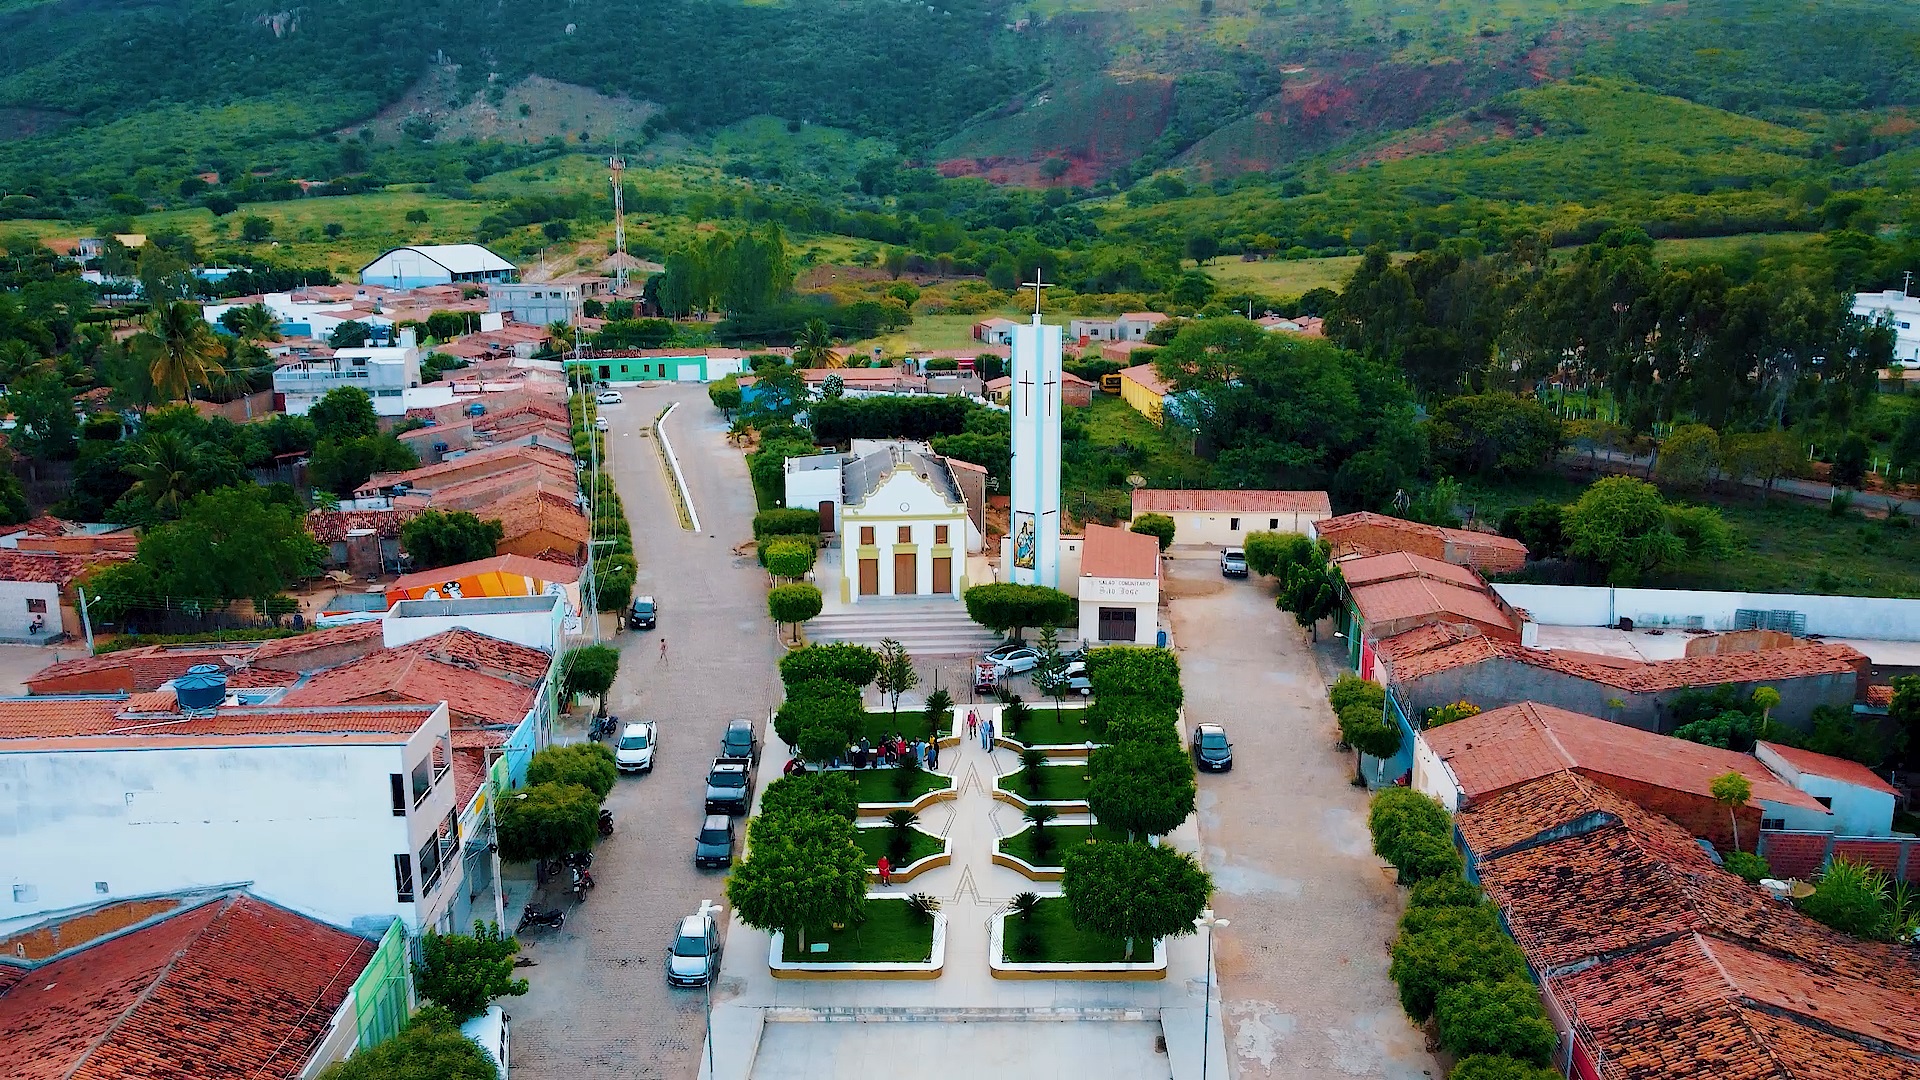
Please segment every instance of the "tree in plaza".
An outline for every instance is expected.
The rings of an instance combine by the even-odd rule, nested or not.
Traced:
[[[1192,764],[1180,747],[1157,742],[1132,741],[1099,748],[1093,752],[1089,764],[1088,804],[1099,821],[1126,830],[1130,837],[1161,836],[1178,827],[1195,809],[1196,788]]]
[[[593,694],[599,699],[598,714],[606,714],[606,697],[617,676],[620,660],[620,651],[608,645],[596,644],[570,649],[562,658],[562,692],[569,699],[579,694]]]
[[[939,739],[949,728],[954,713],[954,700],[951,694],[943,688],[937,688],[927,696],[923,712],[923,716],[927,729],[927,738],[935,740]]]
[[[880,656],[870,647],[856,643],[836,642],[805,646],[791,651],[779,661],[779,667],[783,684],[789,687],[814,679],[836,679],[860,688],[875,682],[879,670]]]
[[[357,387],[336,387],[313,404],[307,418],[313,423],[318,440],[344,440],[378,435],[378,420],[371,397],[366,391]]]
[[[1357,703],[1340,710],[1338,716],[1341,741],[1356,751],[1356,773],[1360,766],[1360,755],[1371,756],[1384,761],[1399,753],[1403,739],[1400,727],[1384,718],[1381,705]]]
[[[963,595],[969,617],[976,623],[1016,639],[1026,627],[1066,625],[1074,620],[1076,607],[1073,599],[1059,590],[1044,586],[1007,583],[993,583],[969,587]]]
[[[762,794],[761,815],[766,816],[817,813],[840,817],[852,822],[857,815],[857,791],[851,774],[844,771],[812,771],[789,774],[769,784]]]
[[[500,1067],[478,1044],[464,1035],[448,1010],[431,1006],[415,1014],[398,1036],[378,1045],[355,1053],[349,1058],[329,1066],[320,1074],[320,1080],[497,1080]]]
[[[603,801],[616,784],[618,775],[613,752],[596,741],[576,744],[549,746],[534,754],[528,766],[527,783],[531,785],[548,784],[575,784],[588,789]]]
[[[818,551],[818,543],[810,537],[790,536],[774,536],[761,541],[758,546],[762,563],[774,577],[791,581],[804,577],[814,566]]]
[[[864,725],[864,709],[858,687],[836,679],[816,679],[789,685],[786,699],[775,713],[774,724],[776,735],[796,751],[803,760],[825,762],[840,756],[859,737]]]
[[[500,857],[509,861],[546,861],[591,849],[597,837],[601,798],[585,787],[571,783],[535,784],[503,796],[497,801],[496,830]]]
[[[919,677],[911,657],[898,639],[884,638],[879,651],[879,669],[875,686],[888,699],[892,713],[897,721],[899,697],[919,684]]]
[[[792,624],[795,628],[795,640],[798,640],[799,626],[820,614],[823,606],[823,598],[818,588],[810,584],[795,583],[778,586],[769,591],[767,601],[769,615],[778,625]]]
[[[1730,771],[1713,779],[1710,784],[1710,793],[1713,799],[1728,810],[1733,833],[1735,851],[1740,849],[1737,815],[1737,810],[1748,802],[1752,793],[1751,784],[1745,776],[1736,771]]]
[[[866,893],[866,865],[864,855],[855,844],[853,821],[834,814],[796,813],[758,816],[750,825],[748,856],[734,867],[727,883],[727,896],[742,920],[753,927],[795,935],[804,949],[808,933],[855,921],[864,904]]]
[[[429,569],[458,564],[491,557],[504,534],[503,523],[498,520],[482,520],[470,512],[428,509],[405,523],[401,531],[401,547],[411,556],[416,569]]]
[[[527,980],[513,978],[514,959],[520,947],[515,937],[504,934],[498,926],[476,920],[473,935],[441,934],[429,928],[421,942],[421,960],[415,964],[415,985],[421,996],[448,1011],[456,1023],[483,1014],[495,997],[525,995],[530,987]]]
[[[1080,848],[1066,855],[1062,889],[1074,927],[1125,940],[1125,959],[1132,960],[1136,940],[1153,941],[1195,932],[1194,921],[1204,910],[1213,888],[1211,879],[1192,856],[1166,845],[1152,846],[1136,843],[1101,843]]]
[[[163,304],[149,316],[146,328],[129,341],[129,350],[143,362],[155,393],[164,400],[177,400],[187,397],[194,386],[207,386],[221,376],[224,350],[196,304],[180,301]]]
[[[1165,552],[1175,540],[1176,522],[1168,515],[1154,513],[1140,514],[1130,526],[1130,532],[1155,536],[1160,551]]]

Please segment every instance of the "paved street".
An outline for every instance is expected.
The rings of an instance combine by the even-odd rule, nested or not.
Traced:
[[[1390,877],[1370,849],[1364,792],[1350,786],[1352,759],[1334,749],[1334,721],[1323,694],[1327,679],[1291,617],[1275,610],[1270,586],[1262,580],[1224,581],[1212,560],[1177,559],[1168,564],[1174,636],[1180,647],[1188,720],[1224,723],[1234,743],[1234,771],[1199,777],[1200,825],[1207,865],[1218,888],[1213,907],[1233,924],[1216,936],[1216,955],[1227,1011],[1227,1036],[1237,1078],[1383,1077],[1398,1080],[1439,1075],[1439,1068],[1397,1003],[1385,953],[1402,905]]]
[[[724,874],[692,868],[692,841],[701,819],[705,772],[728,719],[748,716],[762,724],[777,695],[777,643],[765,613],[764,578],[751,556],[736,559],[731,549],[751,536],[752,496],[741,454],[725,444],[724,430],[701,385],[624,389],[625,403],[601,408],[611,425],[607,440],[613,475],[634,532],[640,593],[652,593],[661,607],[658,631],[621,634],[622,668],[610,704],[615,716],[659,721],[660,760],[653,775],[623,777],[608,802],[616,818],[616,835],[599,846],[593,871],[599,887],[569,916],[562,930],[532,928],[521,941],[537,964],[520,972],[533,982],[528,996],[501,1001],[513,1017],[515,1076],[537,1080],[585,1077],[692,1077],[704,1038],[702,996],[666,988],[662,963],[671,932],[705,898],[723,900]],[[683,403],[666,423],[705,531],[697,535],[681,529],[652,437],[639,434],[673,400]],[[563,739],[579,738],[578,727],[557,733]],[[659,660],[660,639],[669,642],[666,662]]]

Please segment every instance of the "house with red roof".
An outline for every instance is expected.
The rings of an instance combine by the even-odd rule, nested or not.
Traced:
[[[235,690],[215,668],[177,680],[169,689],[129,695],[0,699],[0,773],[8,777],[11,797],[36,810],[13,819],[5,848],[11,890],[0,894],[0,934],[80,905],[243,883],[258,897],[336,926],[378,933],[397,918],[411,929],[450,925],[455,898],[466,896],[449,707],[444,702],[273,703],[275,692]]]
[[[1899,792],[1889,783],[1862,763],[1762,740],[1755,747],[1754,756],[1788,782],[1829,809],[1836,820],[1838,832],[1852,836],[1884,836],[1892,833],[1892,819]],[[1791,822],[1782,827],[1793,828]]]
[[[1471,803],[1455,818],[1472,877],[1480,883],[1525,956],[1567,1057],[1569,1075],[1587,1080],[1699,1080],[1712,1077],[1920,1080],[1920,959],[1909,947],[1858,940],[1829,929],[1719,866],[1686,830],[1581,774],[1561,770]]]
[[[1714,843],[1721,851],[1734,848],[1733,823],[1738,820],[1742,847],[1751,851],[1764,823],[1800,830],[1834,832],[1838,817],[1813,796],[1797,788],[1755,756],[1677,739],[1534,702],[1521,702],[1415,733],[1411,784],[1453,811],[1561,771],[1578,774]],[[1731,813],[1710,793],[1714,779],[1731,772],[1745,776],[1752,790],[1749,800]]]
[[[1088,522],[1080,549],[1076,591],[1081,639],[1090,643],[1156,645],[1158,632],[1158,605],[1162,570],[1157,537]],[[1072,547],[1071,537],[1063,540],[1063,553]]]
[[[1317,534],[1331,543],[1336,560],[1350,556],[1403,552],[1469,567],[1488,574],[1516,571],[1523,567],[1528,557],[1526,546],[1519,541],[1493,533],[1464,529],[1445,528],[1369,512],[1361,512],[1327,518],[1316,523]]]
[[[0,941],[0,1046],[7,1050],[0,1071],[13,1080],[168,1077],[180,1080],[291,1080],[315,1075],[325,1066],[393,1034],[411,1007],[406,935],[402,932],[356,934],[291,910],[243,890],[218,890],[103,904],[55,915]]]
[[[1248,533],[1262,531],[1313,535],[1313,524],[1332,516],[1329,495],[1323,491],[1288,491],[1220,489],[1165,489],[1141,488],[1132,493],[1132,521],[1147,513],[1166,515],[1175,521],[1175,545],[1242,546]]]

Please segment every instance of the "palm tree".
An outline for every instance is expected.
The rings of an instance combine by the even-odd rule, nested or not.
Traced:
[[[173,432],[163,432],[146,438],[136,446],[131,460],[123,469],[136,480],[128,494],[143,498],[165,517],[177,517],[181,506],[194,492],[194,475],[202,461],[200,448]]]
[[[842,358],[833,351],[830,330],[824,319],[815,318],[807,321],[796,336],[793,356],[796,366],[803,368],[832,368],[842,366]]]
[[[220,317],[222,324],[241,340],[251,342],[281,340],[280,317],[263,302],[230,309]]]
[[[197,306],[186,302],[172,302],[158,309],[150,316],[148,328],[131,339],[135,353],[146,363],[155,391],[168,400],[187,398],[193,387],[208,385],[223,374],[221,360],[224,349]]]

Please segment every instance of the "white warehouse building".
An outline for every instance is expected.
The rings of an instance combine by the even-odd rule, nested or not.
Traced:
[[[455,284],[486,284],[512,282],[517,276],[517,268],[506,259],[478,244],[409,246],[388,250],[360,270],[361,283],[399,289],[411,289],[425,286]]]

